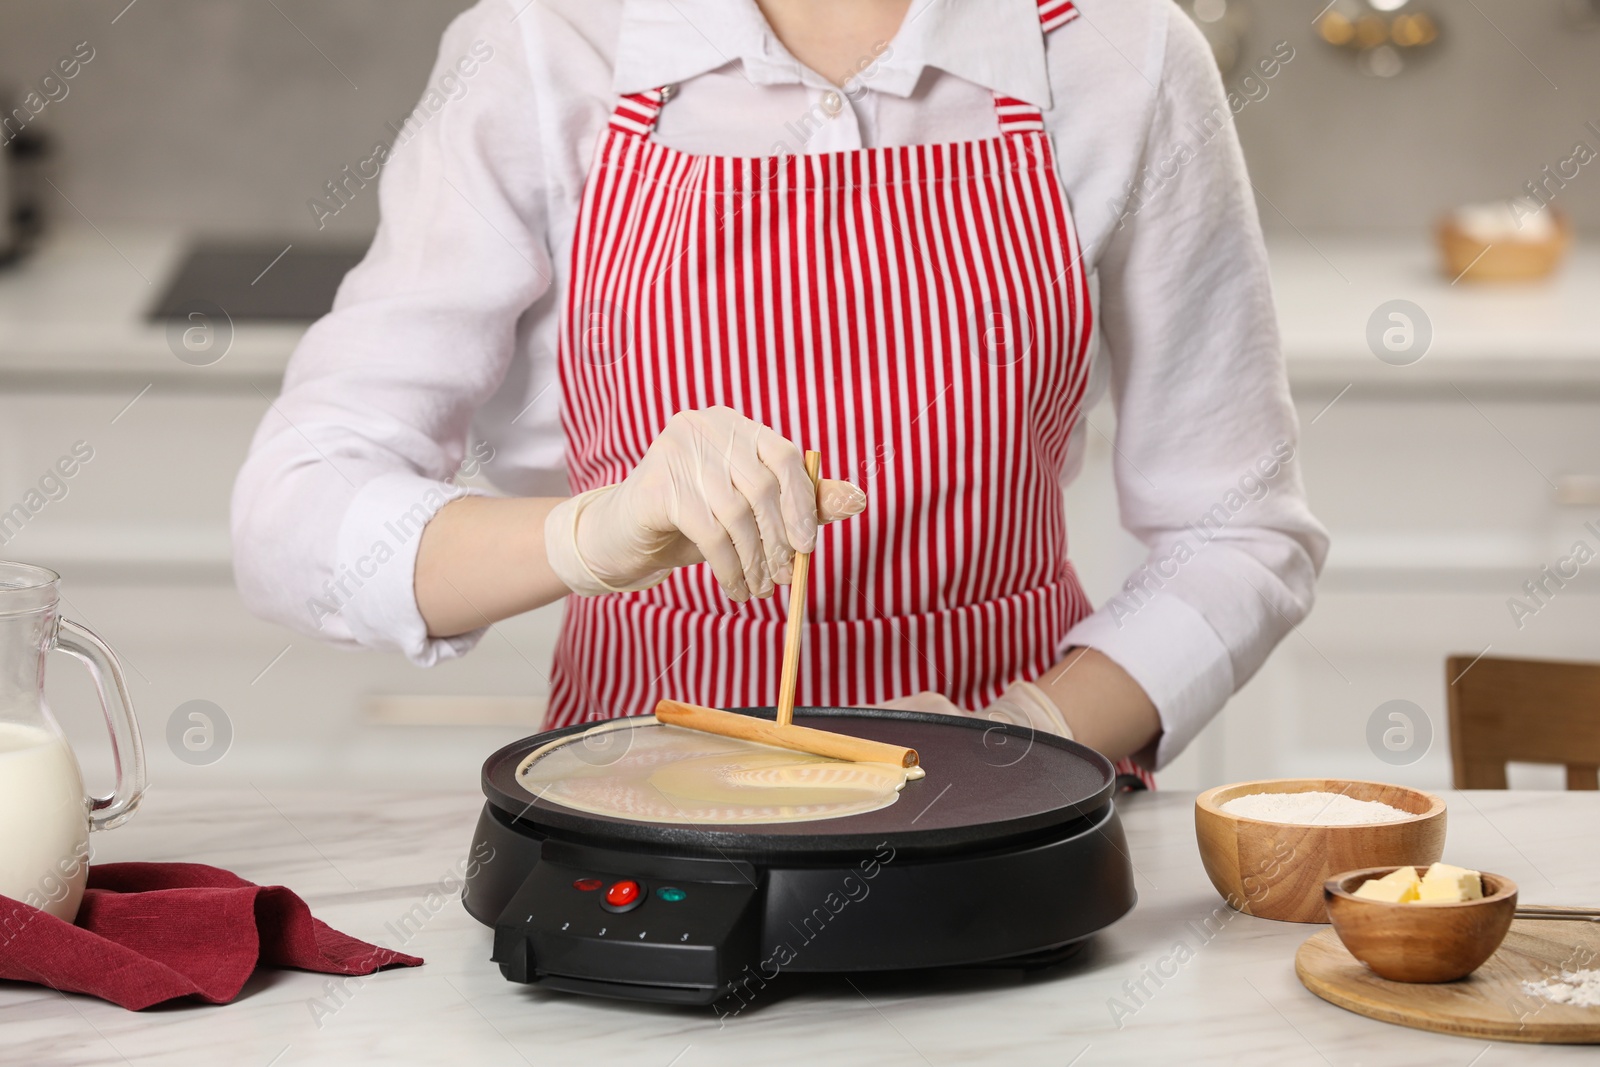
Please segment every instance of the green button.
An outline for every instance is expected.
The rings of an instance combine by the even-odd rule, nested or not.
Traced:
[[[657,895],[659,899],[668,902],[678,902],[684,900],[687,895],[685,891],[681,889],[673,887],[664,887],[657,890]]]

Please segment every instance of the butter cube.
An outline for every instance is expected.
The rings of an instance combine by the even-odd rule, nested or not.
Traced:
[[[1482,882],[1479,872],[1441,863],[1434,863],[1423,877],[1418,897],[1419,902],[1461,902],[1483,898]]]
[[[1406,887],[1417,887],[1420,883],[1420,879],[1415,867],[1409,866],[1402,866],[1378,880]]]
[[[1380,878],[1367,880],[1352,894],[1357,897],[1393,903],[1406,903],[1418,900],[1420,882],[1414,867],[1402,866],[1389,874]]]

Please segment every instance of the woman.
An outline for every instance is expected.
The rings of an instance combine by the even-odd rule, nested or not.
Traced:
[[[234,518],[240,587],[255,611],[336,641],[400,650],[421,665],[466,653],[491,623],[572,594],[556,656],[547,726],[648,712],[662,695],[718,707],[774,703],[792,554],[817,547],[800,703],[904,705],[986,713],[1059,731],[1146,771],[1170,762],[1308,609],[1325,546],[1292,463],[1296,426],[1282,367],[1258,221],[1219,78],[1199,34],[1167,0],[628,0],[624,3],[484,0],[450,27],[435,77],[465,88],[414,114],[382,180],[383,224],[368,259],[346,279],[334,311],[307,334],[238,481]],[[1116,468],[1123,520],[1151,549],[1125,594],[1094,612],[1069,564],[1061,486],[1077,472],[1090,429],[1082,413],[1110,387],[1117,403]],[[472,437],[495,484],[509,496],[471,495],[452,482]],[[826,481],[811,495],[800,448],[819,449]]]

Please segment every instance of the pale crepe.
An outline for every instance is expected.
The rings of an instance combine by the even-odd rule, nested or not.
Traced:
[[[921,777],[920,767],[909,770],[885,763],[844,762],[663,724],[652,718],[605,724],[536,749],[518,768],[517,781],[533,795],[579,811],[635,821],[686,824],[743,824],[793,822],[826,819],[877,810],[894,803],[908,778]]]

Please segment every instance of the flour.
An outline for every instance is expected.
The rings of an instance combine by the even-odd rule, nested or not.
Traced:
[[[1536,982],[1526,981],[1522,983],[1522,991],[1550,1002],[1582,1007],[1600,1006],[1600,970],[1589,969],[1578,971],[1564,971],[1557,977]]]
[[[1308,791],[1293,793],[1257,793],[1234,798],[1221,805],[1221,810],[1228,814],[1265,821],[1289,824],[1331,826],[1388,823],[1415,817],[1414,813],[1405,811],[1380,802],[1359,800],[1346,795],[1322,791]]]

